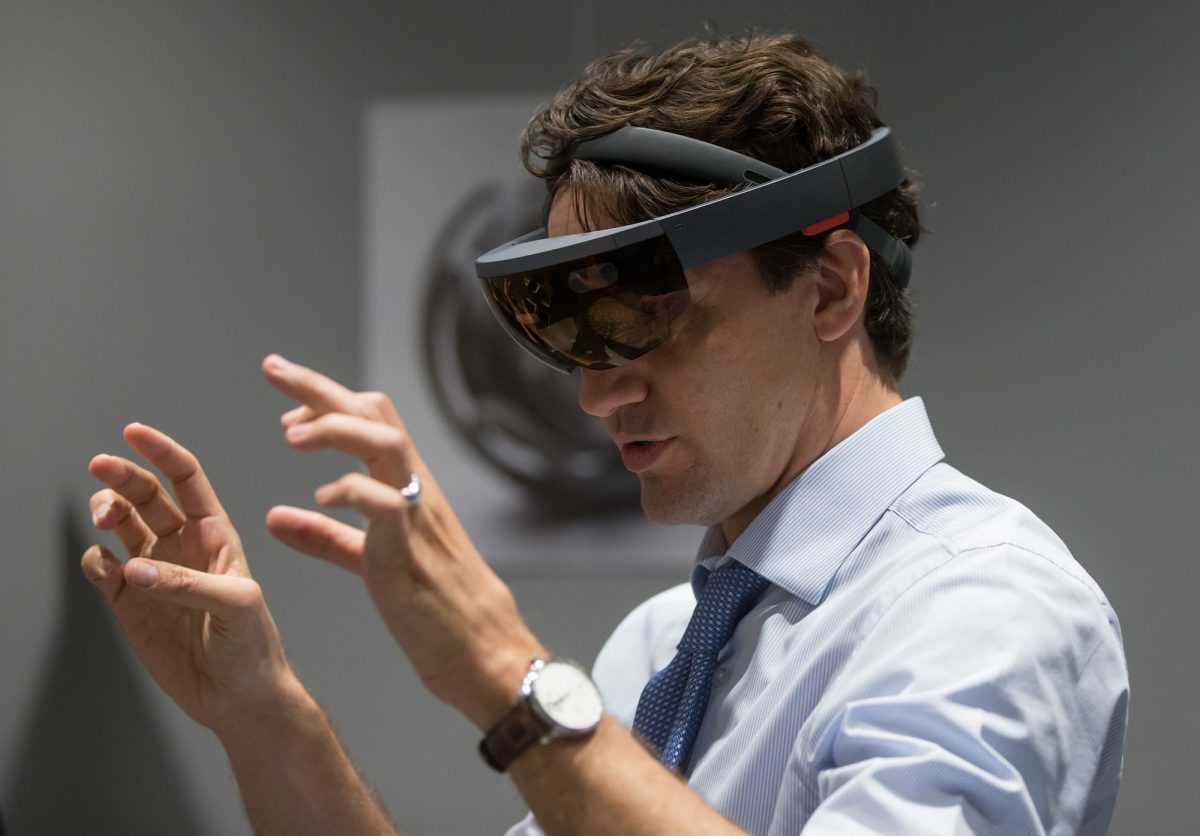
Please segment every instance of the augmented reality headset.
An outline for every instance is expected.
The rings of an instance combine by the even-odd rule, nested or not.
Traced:
[[[631,167],[651,173],[724,186],[749,186],[729,195],[649,220],[618,227],[550,238],[542,228],[491,250],[475,261],[487,302],[508,333],[539,360],[566,373],[579,366],[603,370],[623,364],[662,344],[685,323],[690,299],[685,270],[800,232],[813,236],[838,227],[853,229],[903,288],[912,269],[910,249],[859,212],[861,206],[899,186],[905,177],[890,128],[877,128],[866,142],[848,151],[790,174],[737,152],[688,137],[651,129],[627,126],[607,135],[579,144],[569,158]]]

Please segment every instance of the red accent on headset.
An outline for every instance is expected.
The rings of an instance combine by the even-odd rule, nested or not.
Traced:
[[[802,233],[806,236],[814,236],[843,224],[849,221],[850,215],[849,211],[840,214],[803,228]]]

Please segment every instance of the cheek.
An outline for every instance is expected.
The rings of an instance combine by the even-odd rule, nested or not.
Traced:
[[[810,348],[804,341],[804,331],[795,321],[797,314],[787,297],[760,295],[758,285],[736,288],[740,291],[729,298],[697,289],[686,326],[669,341],[645,357],[653,365],[649,377],[656,381],[662,400],[671,404],[670,410],[681,423],[676,428],[704,449],[704,456],[720,455],[717,450],[768,455],[789,415],[799,414],[806,396],[804,386],[812,380]]]
[[[815,379],[812,353],[803,342],[800,334],[789,334],[781,323],[756,320],[745,324],[746,332],[754,336],[750,339],[737,339],[734,335],[714,333],[705,343],[709,372],[693,384],[704,405],[703,414],[709,440],[734,456],[740,457],[746,469],[787,454],[786,448],[793,442],[793,432],[805,411]]]
[[[760,370],[755,368],[757,359],[741,346],[714,337],[691,346],[691,362],[674,366],[678,372],[669,377],[670,394],[663,392],[673,403],[674,410],[682,422],[679,430],[704,449],[706,458],[719,455],[718,451],[745,447],[757,443],[770,419],[768,412],[775,414],[776,397],[771,384],[764,385]],[[771,410],[763,409],[769,400]]]

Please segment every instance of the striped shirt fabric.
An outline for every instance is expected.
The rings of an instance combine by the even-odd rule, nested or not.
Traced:
[[[773,585],[738,626],[719,658],[709,703],[686,775],[689,785],[730,821],[755,834],[1101,834],[1109,827],[1120,776],[1128,697],[1128,678],[1117,618],[1101,591],[1054,533],[1026,508],[974,482],[945,463],[920,399],[914,397],[878,417],[813,464],[772,501],[736,541],[726,545],[718,528],[709,530],[700,547],[697,566],[710,570],[733,558],[767,578]],[[610,713],[629,727],[642,689],[651,676],[670,662],[696,601],[691,584],[682,584],[643,603],[620,624],[595,661],[594,675]],[[512,834],[540,833],[531,816],[508,831]]]

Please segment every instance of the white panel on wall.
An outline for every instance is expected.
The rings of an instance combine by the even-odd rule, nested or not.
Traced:
[[[392,396],[412,436],[482,553],[505,575],[657,572],[677,565],[682,580],[700,534],[698,528],[649,525],[638,509],[636,479],[623,471],[599,421],[582,415],[575,403],[576,378],[547,370],[512,348],[481,302],[470,265],[477,252],[536,227],[543,189],[519,164],[519,133],[545,95],[515,94],[499,96],[378,101],[366,117],[365,185],[364,382]]]

